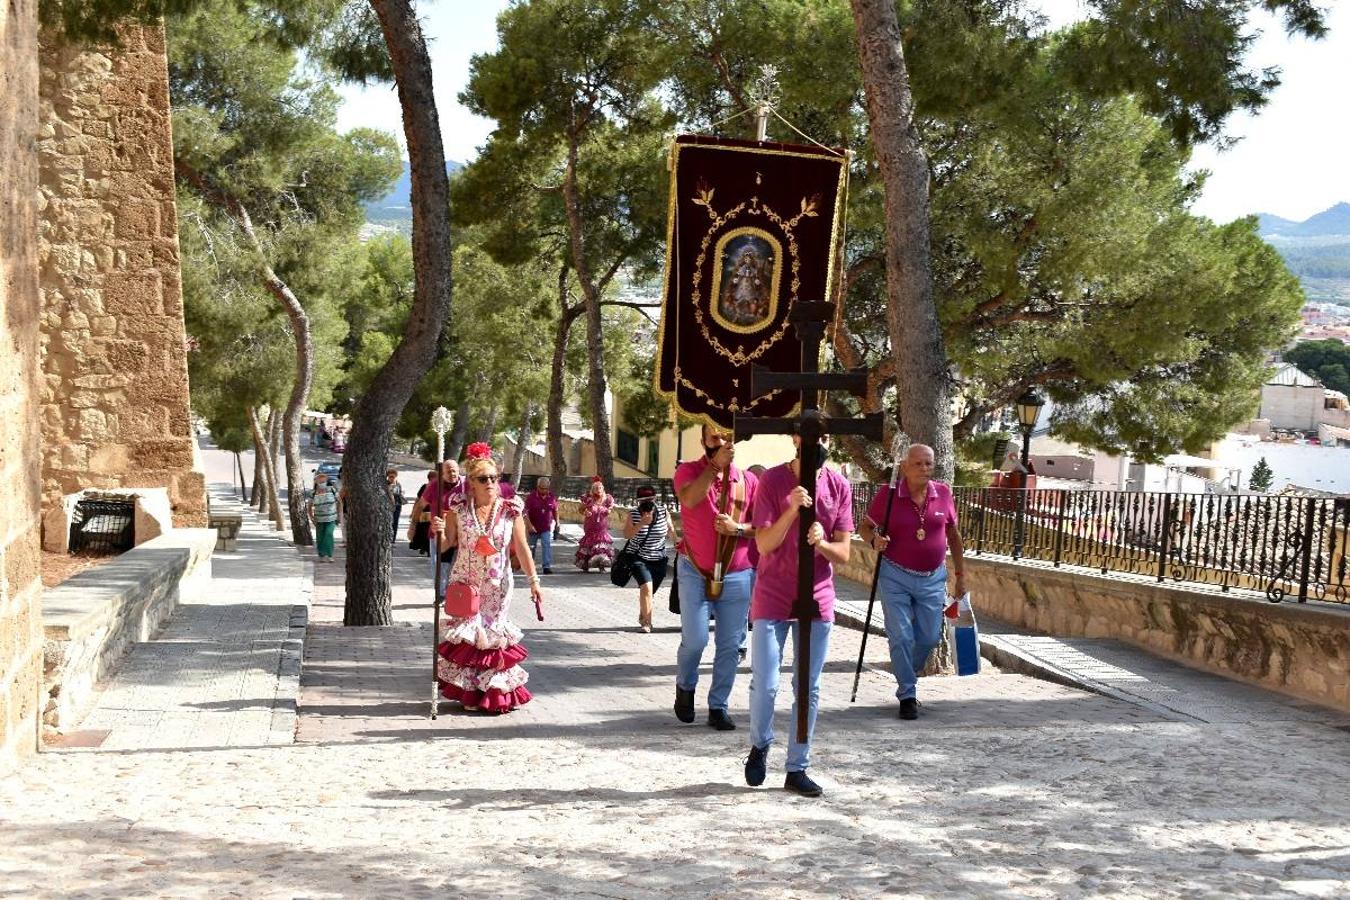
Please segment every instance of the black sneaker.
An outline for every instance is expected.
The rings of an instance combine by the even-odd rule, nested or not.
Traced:
[[[550,567],[544,567],[543,574],[551,575],[554,573]]]
[[[674,708],[675,713],[680,722],[691,723],[695,721],[695,695],[693,690],[686,690],[677,687]]]
[[[903,720],[914,720],[918,718],[918,701],[914,698],[908,698],[900,700],[899,714],[899,718]]]
[[[711,727],[719,731],[728,731],[735,730],[736,726],[725,710],[717,709],[710,709],[708,715],[707,724]]]
[[[808,777],[805,771],[787,772],[784,788],[806,797],[820,797],[823,793],[822,788]]]
[[[750,786],[757,787],[764,783],[766,776],[766,769],[768,745],[761,747],[752,746],[745,762],[744,770],[746,783]]]

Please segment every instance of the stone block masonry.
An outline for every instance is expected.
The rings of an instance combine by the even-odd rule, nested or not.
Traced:
[[[0,330],[0,775],[36,750],[42,667],[41,592],[39,540],[39,296],[37,262],[37,215],[38,45],[36,0],[13,0],[0,5]]]
[[[1106,576],[1084,569],[1054,568],[1045,564],[985,556],[967,556],[968,582],[977,609],[1016,626],[1059,637],[1109,638],[1120,640],[1188,665],[1350,712],[1350,606],[1315,601],[1271,603],[1259,595],[1236,591],[1226,594],[1121,574]]]
[[[41,35],[39,177],[42,364],[42,502],[47,508],[59,504],[62,496],[87,488],[152,487],[168,489],[176,527],[206,525],[204,479],[193,467],[193,439],[189,403],[164,32],[160,27],[127,27],[118,48],[87,48],[68,45],[45,32]]]
[[[45,640],[45,692],[43,723],[49,735],[72,728],[91,707],[98,685],[114,671],[132,644],[149,640],[182,599],[202,590],[211,580],[211,555],[217,535],[210,529],[176,529],[136,547],[95,570],[81,572],[45,594],[43,625]]]

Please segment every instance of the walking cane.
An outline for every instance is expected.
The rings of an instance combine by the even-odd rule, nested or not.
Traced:
[[[879,577],[883,553],[878,553],[874,571],[862,636],[861,645],[850,702],[855,702],[864,662],[867,640],[879,583]],[[877,532],[885,536],[891,514],[897,486],[901,453],[908,447],[908,437],[902,432],[898,432],[894,442],[892,468],[885,514],[882,523],[877,523]]]
[[[441,568],[441,535],[434,532],[429,523],[428,532],[429,541],[434,543],[431,549],[433,576],[433,621],[431,665],[432,669],[430,719],[434,721],[438,717],[440,694],[438,671],[439,645],[439,626],[441,606],[441,598],[439,594],[439,575]],[[440,476],[438,472],[435,488],[434,500],[438,514],[444,519],[445,512],[442,508]]]
[[[438,594],[439,576],[441,564],[440,539],[439,535],[434,535],[435,545],[432,555],[434,560],[433,565],[433,598],[432,669],[430,719],[434,721],[438,716],[440,693],[438,673],[440,607],[441,600]]]

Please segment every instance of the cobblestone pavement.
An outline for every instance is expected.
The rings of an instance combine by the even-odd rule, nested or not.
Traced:
[[[870,663],[856,704],[847,703],[859,633],[839,628],[831,647],[812,771],[827,791],[818,801],[781,791],[782,748],[773,749],[766,788],[744,787],[746,677],[741,675],[730,707],[743,729],[729,734],[677,723],[670,712],[676,619],[662,610],[653,636],[636,632],[636,592],[615,590],[598,576],[574,574],[565,556],[547,583],[546,622],[523,616],[535,702],[503,718],[447,711],[434,725],[425,720],[431,628],[425,561],[404,555],[397,561],[396,626],[345,630],[338,625],[341,567],[319,567],[306,645],[298,744],[247,748],[46,753],[0,785],[0,896],[188,896],[309,897],[383,896],[778,897],[950,896],[1029,897],[1219,897],[1344,896],[1350,888],[1350,734],[1315,721],[1177,722],[1149,708],[1013,674],[930,679],[921,684],[925,715],[917,722],[897,721],[880,641],[869,641]]]
[[[210,587],[184,599],[152,641],[134,644],[110,682],[104,686],[93,711],[63,741],[68,747],[98,745],[107,750],[243,746],[292,743],[294,737],[302,644],[310,589],[307,562],[250,508],[239,505],[228,485],[212,485],[213,509],[241,511],[244,521],[234,552],[213,554]]]

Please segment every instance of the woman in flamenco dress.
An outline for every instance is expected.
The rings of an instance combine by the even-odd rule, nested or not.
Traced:
[[[583,501],[583,534],[576,553],[576,565],[583,571],[593,568],[597,571],[603,572],[612,565],[614,552],[609,527],[609,516],[615,499],[606,492],[601,477],[595,476]]]
[[[530,701],[527,672],[519,665],[529,655],[522,643],[522,630],[509,619],[513,578],[508,549],[514,544],[517,558],[522,561],[533,601],[540,610],[543,598],[538,577],[526,540],[522,502],[519,498],[502,499],[498,487],[498,470],[487,444],[477,442],[468,448],[465,466],[469,489],[452,502],[447,517],[433,519],[432,531],[440,535],[441,549],[458,546],[449,581],[469,584],[481,598],[478,613],[465,618],[451,617],[443,622],[436,669],[443,697],[461,703],[466,710],[506,713]]]

